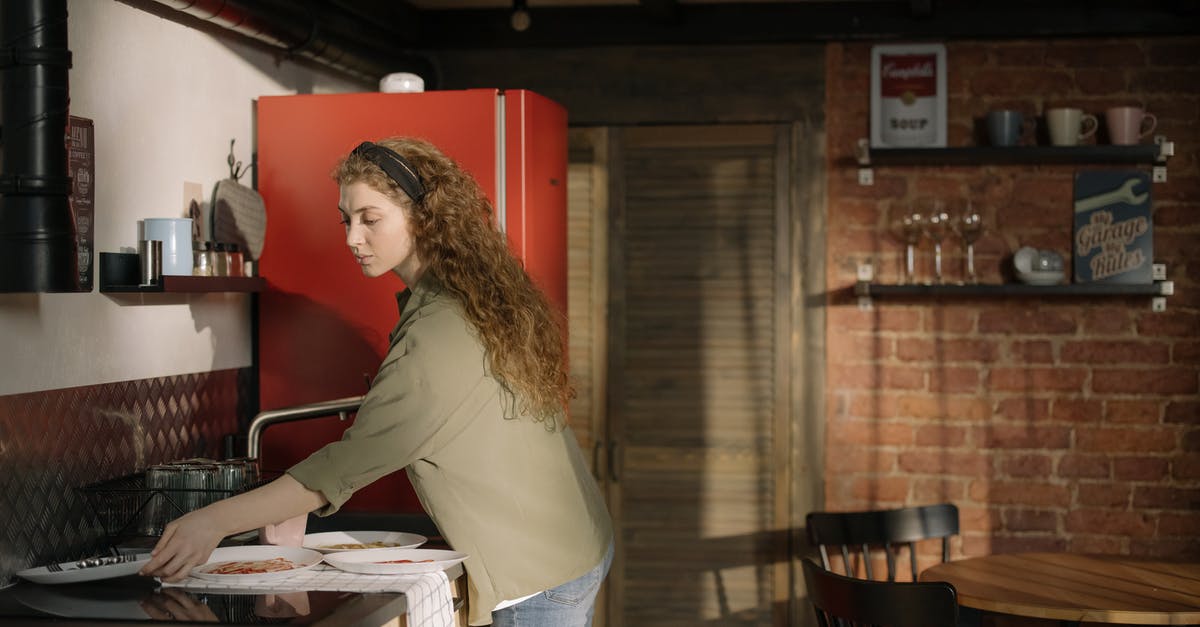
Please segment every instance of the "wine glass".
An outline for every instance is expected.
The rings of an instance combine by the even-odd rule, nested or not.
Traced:
[[[910,208],[906,208],[898,213],[892,220],[890,226],[891,231],[898,240],[906,245],[905,266],[905,271],[901,281],[902,284],[911,284],[915,282],[915,249],[924,231],[924,217],[920,212]]]
[[[981,215],[968,200],[962,211],[955,223],[955,229],[960,237],[964,241],[966,253],[965,259],[966,267],[966,282],[970,284],[978,283],[974,262],[974,243],[982,236],[984,229]]]
[[[944,282],[942,258],[942,244],[951,227],[949,214],[945,211],[943,202],[939,200],[932,200],[927,203],[929,210],[923,222],[923,234],[930,239],[934,245],[935,283],[940,284]]]

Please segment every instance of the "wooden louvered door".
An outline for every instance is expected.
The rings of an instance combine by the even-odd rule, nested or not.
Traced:
[[[610,130],[608,137],[609,212],[608,341],[605,434],[609,464],[604,479],[618,535],[617,557],[608,582],[607,626],[614,627],[725,625],[786,625],[788,617],[787,355],[789,339],[788,171],[790,136],[786,126],[641,127]]]

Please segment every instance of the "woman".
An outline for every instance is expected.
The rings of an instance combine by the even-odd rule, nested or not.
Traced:
[[[564,420],[564,407],[573,392],[566,371],[560,322],[494,226],[490,204],[474,180],[430,143],[415,139],[391,138],[376,143],[364,142],[338,164],[333,175],[340,188],[339,207],[348,247],[368,278],[395,272],[408,288],[398,296],[400,319],[390,336],[390,348],[354,421],[341,440],[325,446],[266,486],[189,513],[168,524],[142,573],[177,582],[205,560],[223,537],[315,511],[320,515],[333,514],[357,489],[404,467],[427,513],[454,549],[466,553],[471,625],[590,625],[595,596],[612,560],[612,529],[601,495]]]

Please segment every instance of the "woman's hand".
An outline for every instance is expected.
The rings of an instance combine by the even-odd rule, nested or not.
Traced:
[[[194,567],[204,564],[226,534],[212,508],[203,508],[188,513],[166,525],[163,534],[151,553],[152,557],[140,571],[141,575],[158,577],[165,581],[174,582],[184,579]]]

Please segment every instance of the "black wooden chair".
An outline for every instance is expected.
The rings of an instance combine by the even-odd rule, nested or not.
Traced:
[[[949,539],[959,533],[959,510],[954,504],[944,503],[933,505],[908,507],[899,509],[852,512],[810,512],[806,518],[806,527],[811,542],[818,547],[824,569],[830,569],[829,548],[835,547],[841,552],[846,576],[857,576],[853,568],[852,553],[860,553],[865,570],[865,579],[874,579],[872,564],[872,550],[882,550],[886,557],[888,582],[896,581],[895,555],[898,547],[907,545],[910,556],[912,581],[918,581],[918,571],[916,542],[929,539],[941,539],[943,562],[949,561]]]
[[[802,560],[808,600],[812,603],[819,627],[832,627],[866,625],[893,627],[956,627],[958,616],[956,589],[948,582],[894,582],[872,581],[844,576],[825,569],[812,560],[807,558]]]

